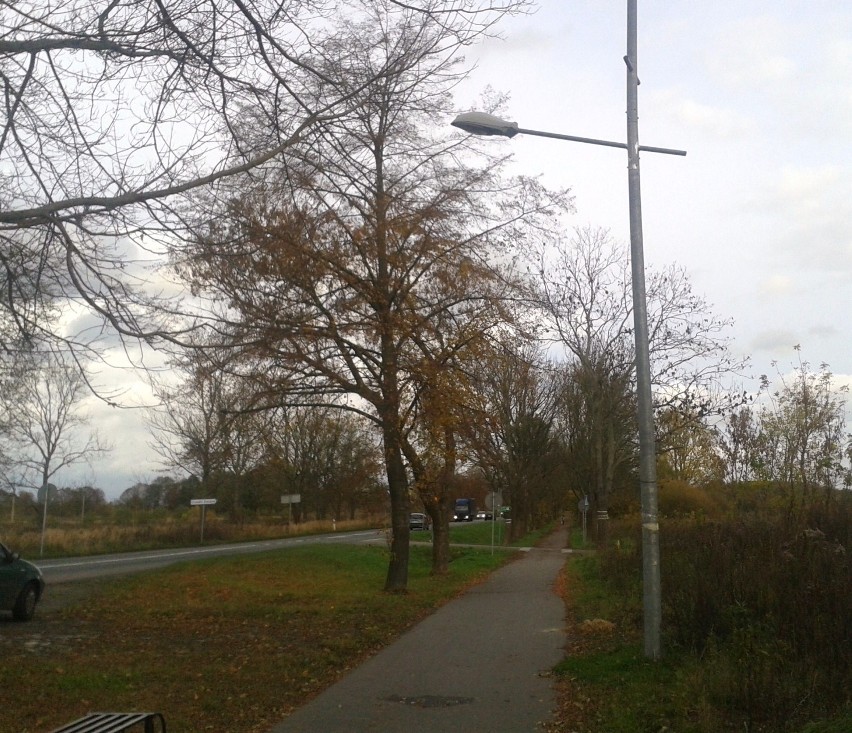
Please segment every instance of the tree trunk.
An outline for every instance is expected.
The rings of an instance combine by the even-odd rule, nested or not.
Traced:
[[[390,558],[384,590],[388,592],[401,593],[407,590],[410,533],[409,522],[410,507],[407,476],[402,459],[399,441],[393,428],[386,425],[384,432],[386,469],[387,473],[391,508],[391,533]]]
[[[431,575],[444,575],[449,571],[450,551],[449,519],[454,500],[448,486],[439,496],[435,497],[433,501],[423,501],[427,511],[431,519],[433,535],[432,542],[432,562]]]

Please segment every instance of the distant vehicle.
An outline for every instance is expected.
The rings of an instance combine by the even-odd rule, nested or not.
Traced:
[[[428,515],[423,513],[411,513],[410,515],[409,526],[410,530],[429,530],[431,525],[430,519]]]
[[[454,521],[473,521],[477,513],[476,503],[474,499],[470,498],[461,498],[456,500],[454,511]]]
[[[20,558],[19,554],[10,550],[0,542],[0,610],[11,611],[15,620],[26,621],[33,617],[37,603],[40,599],[44,589],[44,582],[41,571],[34,565]]]
[[[488,520],[493,520],[493,515],[491,511],[481,510],[477,512],[476,517],[477,519]]]

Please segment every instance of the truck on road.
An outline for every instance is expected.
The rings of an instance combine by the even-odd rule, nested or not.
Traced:
[[[456,500],[454,511],[454,521],[474,521],[477,512],[476,505],[474,498],[461,498]]]

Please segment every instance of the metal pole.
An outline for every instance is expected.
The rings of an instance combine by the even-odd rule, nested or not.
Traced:
[[[49,490],[47,482],[44,486],[44,501],[42,522],[40,546],[40,551],[39,556],[43,557],[46,529],[48,504]]]
[[[491,554],[494,554],[495,541],[496,519],[497,506],[496,497],[496,489],[492,487],[491,517],[492,515],[491,538]]]
[[[554,139],[611,147],[627,149],[629,144],[613,141],[583,137],[522,128],[516,128],[515,134],[524,134]],[[644,146],[640,145],[637,150],[673,155],[682,156],[686,156],[686,151],[682,150],[651,146]]]
[[[638,128],[637,0],[627,0],[627,53],[625,60],[627,67],[627,136],[629,207],[637,387],[641,502],[642,518],[644,639],[645,655],[652,659],[660,659],[661,596],[659,554],[659,537],[655,442],[650,370],[649,343],[642,230]]]

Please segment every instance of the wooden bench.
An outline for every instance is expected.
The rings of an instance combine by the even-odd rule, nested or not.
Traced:
[[[51,732],[52,733],[166,733],[166,723],[161,713],[111,713],[95,712],[88,715]]]

